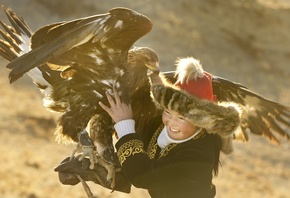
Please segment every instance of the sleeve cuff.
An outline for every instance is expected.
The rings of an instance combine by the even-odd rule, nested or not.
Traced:
[[[123,120],[115,124],[114,127],[118,136],[119,139],[124,136],[128,134],[135,133],[135,121],[132,119],[126,119],[128,120]]]

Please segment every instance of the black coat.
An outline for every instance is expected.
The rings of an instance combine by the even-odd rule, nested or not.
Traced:
[[[191,140],[178,144],[169,144],[161,153],[157,143],[158,136],[164,127],[160,116],[150,122],[144,130],[145,137],[141,137],[137,134],[130,134],[123,137],[116,143],[117,155],[122,168],[123,173],[129,182],[138,188],[142,188],[147,189],[152,198],[184,198],[188,197],[193,198],[211,198],[215,196],[215,187],[212,183],[213,170],[218,166],[220,147],[220,138],[216,135],[209,134],[204,131]]]

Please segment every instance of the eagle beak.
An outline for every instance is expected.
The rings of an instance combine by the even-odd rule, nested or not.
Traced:
[[[159,73],[160,71],[159,67],[159,63],[155,63],[155,65],[151,64],[146,64],[146,67],[151,71],[154,73]]]

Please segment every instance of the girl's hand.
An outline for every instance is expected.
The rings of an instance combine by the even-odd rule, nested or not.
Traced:
[[[112,97],[108,92],[106,92],[106,96],[111,107],[109,107],[105,105],[101,102],[99,102],[99,104],[111,117],[114,121],[115,123],[119,123],[117,122],[128,119],[133,119],[133,114],[132,110],[131,105],[128,105],[122,102],[120,97],[118,93],[114,87],[113,92],[114,90],[115,101]]]

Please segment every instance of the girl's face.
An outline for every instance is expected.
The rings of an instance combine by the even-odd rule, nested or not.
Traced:
[[[163,112],[162,116],[162,120],[164,124],[167,129],[169,137],[175,140],[182,140],[190,137],[196,132],[198,128],[196,126],[185,120],[185,118],[179,114],[177,112],[166,109]]]

